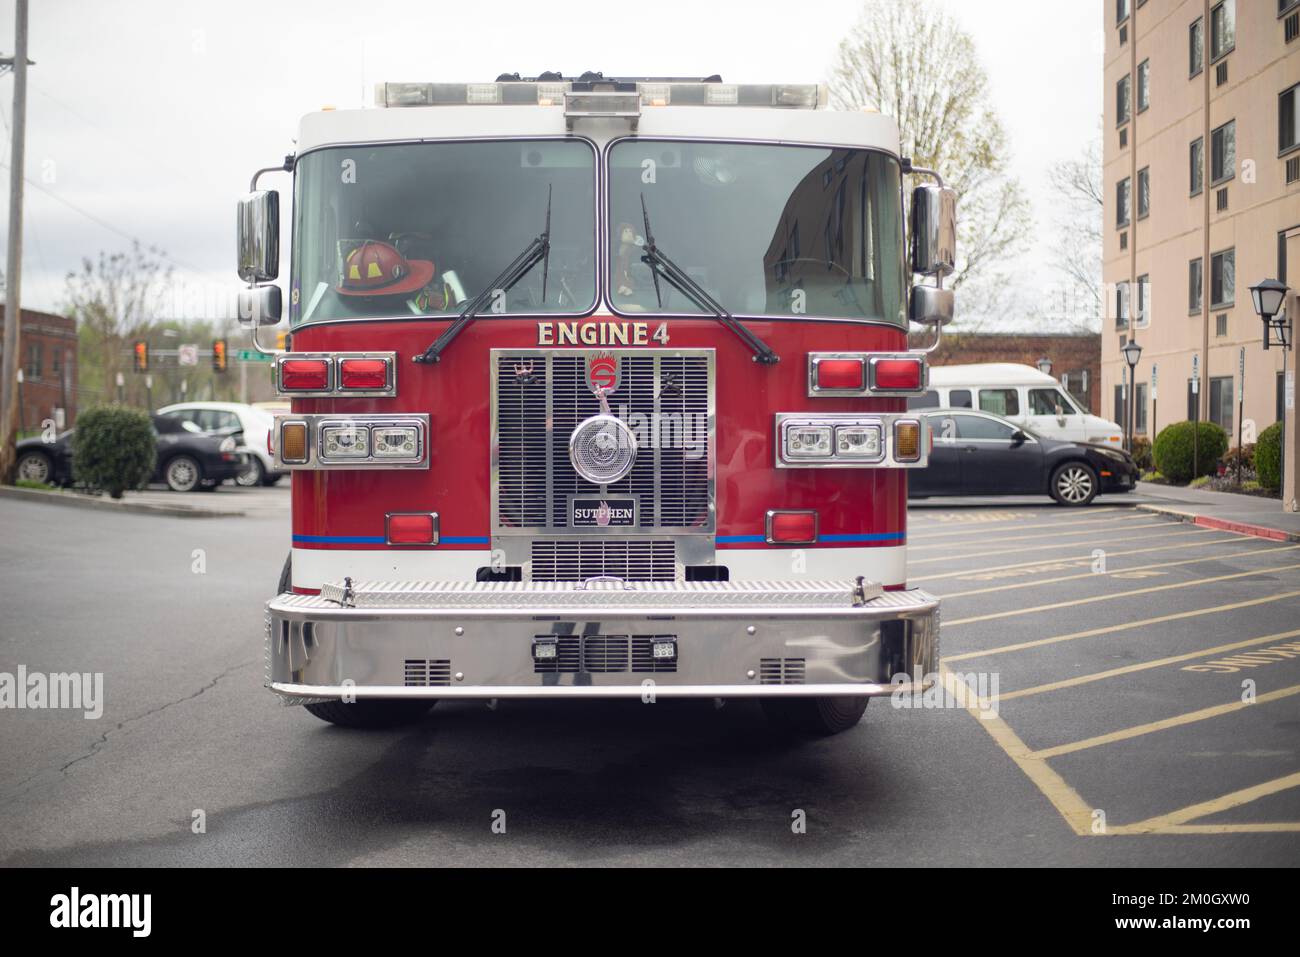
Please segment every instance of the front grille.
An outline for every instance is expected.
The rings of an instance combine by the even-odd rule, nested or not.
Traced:
[[[587,386],[587,351],[541,352],[493,351],[496,379],[497,500],[495,521],[498,531],[561,529],[569,527],[567,496],[578,494],[636,495],[641,529],[678,528],[707,533],[712,530],[709,483],[709,423],[711,364],[709,352],[666,353],[611,350],[619,364],[619,387],[609,395],[610,409],[636,433],[639,453],[629,476],[606,487],[591,485],[576,474],[569,460],[568,442],[576,425],[601,411],[599,401]]]
[[[420,687],[449,686],[451,674],[450,667],[450,661],[446,659],[406,659],[404,663],[404,684],[408,687]]]
[[[760,683],[766,685],[788,685],[805,683],[805,658],[762,658],[760,662]]]
[[[657,638],[676,637],[664,635],[594,635],[590,636],[562,636],[556,639],[557,655],[554,659],[534,660],[534,674],[619,673],[634,673],[672,673],[676,671],[676,660],[655,660],[652,655],[652,642]],[[552,639],[552,635],[537,635],[538,639]]]
[[[540,540],[531,543],[531,578],[535,581],[578,582],[605,575],[613,576],[628,581],[673,581],[676,577],[675,544],[670,540],[612,540],[596,537],[589,539]]]

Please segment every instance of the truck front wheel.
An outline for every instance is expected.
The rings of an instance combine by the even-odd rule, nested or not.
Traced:
[[[823,736],[836,734],[856,726],[862,717],[871,698],[863,696],[819,696],[815,697],[771,697],[761,699],[762,707],[769,722],[778,728]]]

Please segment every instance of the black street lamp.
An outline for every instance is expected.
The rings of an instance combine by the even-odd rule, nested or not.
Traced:
[[[1278,280],[1270,278],[1250,287],[1254,308],[1264,324],[1264,346],[1266,350],[1272,345],[1279,345],[1288,350],[1291,345],[1291,323],[1285,316],[1278,318],[1288,286]],[[1278,338],[1273,340],[1274,332]]]
[[[1126,417],[1127,445],[1128,451],[1132,453],[1135,426],[1136,389],[1135,368],[1141,356],[1142,348],[1135,340],[1131,340],[1122,347],[1121,351],[1128,367],[1128,380],[1129,390],[1128,413]]]

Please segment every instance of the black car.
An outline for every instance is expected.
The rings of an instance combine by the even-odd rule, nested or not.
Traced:
[[[174,491],[212,490],[225,479],[233,479],[246,467],[246,455],[237,451],[234,438],[208,435],[189,423],[168,416],[151,415],[156,441],[157,457],[151,482],[164,483]],[[28,438],[17,443],[16,474],[18,478],[64,486],[73,485],[72,455],[74,430],[67,430],[50,443],[38,438]]]
[[[1088,505],[1099,493],[1126,492],[1134,488],[1139,472],[1130,454],[1105,446],[1050,439],[991,413],[963,408],[951,408],[924,411],[934,439],[927,467],[909,472],[909,498],[955,495],[1050,495],[1060,504],[1074,506]]]

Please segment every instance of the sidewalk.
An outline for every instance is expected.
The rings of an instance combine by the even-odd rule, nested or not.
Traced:
[[[245,514],[236,495],[221,494],[221,490],[205,493],[178,493],[150,490],[126,492],[122,499],[114,500],[106,495],[93,495],[67,490],[42,490],[0,485],[0,497],[74,507],[188,518],[210,518],[239,517]]]
[[[1280,500],[1227,492],[1185,488],[1138,482],[1136,490],[1143,498],[1156,501],[1137,505],[1139,509],[1175,516],[1187,522],[1278,540],[1300,541],[1300,513],[1283,512]]]

